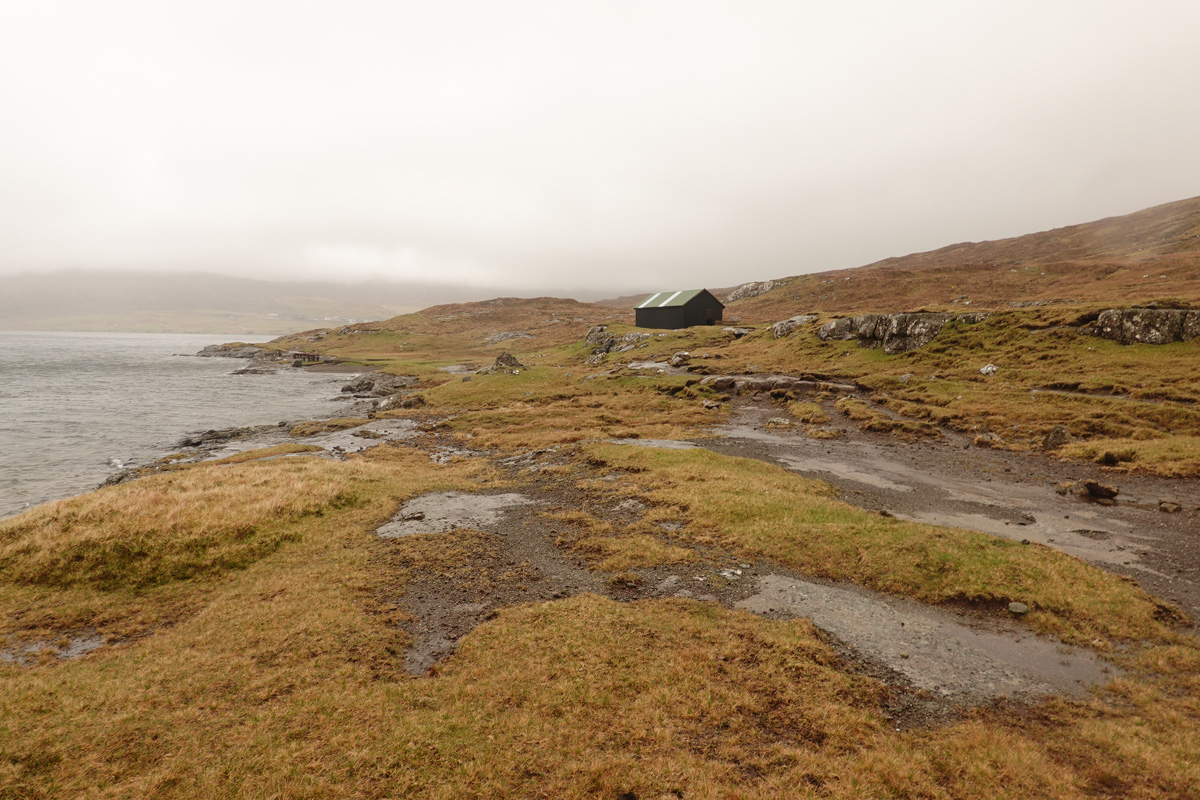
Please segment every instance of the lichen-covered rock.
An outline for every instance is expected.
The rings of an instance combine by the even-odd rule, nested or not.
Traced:
[[[281,351],[274,349],[269,350],[259,345],[234,342],[232,343],[209,345],[195,354],[200,357],[217,357],[250,359],[257,358],[271,358],[281,355]]]
[[[507,352],[503,352],[497,356],[493,364],[480,372],[484,374],[495,374],[499,373],[514,374],[518,374],[526,367],[522,364],[511,354]]]
[[[1141,308],[1108,309],[1100,313],[1095,328],[1096,335],[1125,344],[1139,343],[1158,344],[1189,340],[1200,336],[1200,310]]]
[[[512,331],[505,331],[492,334],[486,337],[484,341],[487,345],[496,344],[505,341],[522,338],[533,338],[533,335],[526,332]]]
[[[887,355],[908,352],[928,344],[942,329],[952,315],[942,313],[917,312],[913,313],[881,314],[867,314],[855,318],[853,324],[860,346],[873,349],[881,346]]]
[[[850,318],[844,318],[831,321],[826,323],[819,328],[817,334],[818,338],[823,341],[840,340],[850,340],[856,337],[856,332],[854,326],[854,320]]]
[[[973,325],[981,323],[991,316],[991,312],[971,312],[958,315],[954,317],[954,321],[965,324]]]
[[[777,322],[772,327],[772,331],[775,339],[783,338],[789,335],[802,325],[813,321],[815,317],[811,315],[799,315],[788,319]]]
[[[778,287],[784,285],[787,281],[779,281],[769,280],[762,282],[751,282],[742,285],[733,290],[725,300],[726,304],[758,296]]]
[[[752,329],[740,327],[727,327],[722,329],[723,332],[732,334],[735,339],[739,339],[752,332]]]
[[[340,391],[357,395],[368,395],[378,397],[382,397],[394,394],[404,388],[409,388],[418,384],[420,379],[412,376],[399,376],[382,372],[372,372],[360,376],[343,386]]]
[[[1071,437],[1067,428],[1065,425],[1060,424],[1055,426],[1048,433],[1044,439],[1041,446],[1043,450],[1048,451],[1055,450],[1070,442]]]
[[[685,365],[689,362],[691,357],[689,352],[685,351],[680,351],[671,356],[668,362],[670,366],[677,367]]]
[[[426,400],[422,395],[416,394],[409,394],[407,395],[394,395],[379,401],[376,407],[376,411],[384,411],[398,409],[408,409],[421,407],[426,404]]]
[[[592,353],[595,355],[605,354],[612,350],[616,343],[616,339],[612,334],[608,333],[608,327],[605,325],[597,325],[589,329],[585,337],[585,346],[592,348]]]

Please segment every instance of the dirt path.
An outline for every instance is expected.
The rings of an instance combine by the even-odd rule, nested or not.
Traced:
[[[638,504],[603,505],[578,489],[579,472],[564,478],[538,473],[539,467],[565,465],[560,453],[544,452],[496,460],[501,468],[531,468],[539,477],[527,479],[518,492],[428,494],[408,502],[376,533],[399,543],[429,536],[446,546],[484,539],[483,549],[470,557],[468,570],[449,575],[433,569],[410,570],[406,587],[395,599],[411,617],[405,627],[415,642],[406,657],[406,668],[415,676],[435,674],[437,662],[453,653],[458,641],[499,609],[515,603],[553,600],[588,591],[623,602],[674,596],[715,603],[775,619],[806,617],[821,629],[842,656],[847,670],[867,673],[894,687],[894,699],[888,710],[898,726],[922,725],[952,716],[961,708],[1004,698],[1031,698],[1047,694],[1082,695],[1088,686],[1115,678],[1117,671],[1089,651],[1063,647],[1057,640],[1036,636],[1014,621],[978,617],[926,606],[851,586],[821,584],[772,563],[741,563],[721,550],[696,551],[695,562],[634,570],[641,580],[614,584],[568,548],[541,514],[551,508],[584,508],[616,525],[632,522],[646,510]],[[695,447],[691,443],[630,440],[629,446]],[[435,454],[439,446],[432,436],[412,442]]]
[[[721,437],[692,440],[696,444],[718,452],[768,461],[837,486],[843,499],[855,505],[914,521],[977,530],[1011,539],[1040,542],[1137,580],[1147,591],[1178,604],[1194,621],[1200,619],[1200,482],[1108,473],[1093,464],[1059,461],[1041,454],[1012,453],[970,446],[966,438],[951,435],[942,440],[909,443],[884,435],[863,435],[850,428],[845,439],[815,440],[798,431],[766,429],[765,422],[779,411],[767,403],[742,402],[730,423],[717,431]],[[1055,491],[1062,485],[1088,478],[1120,489],[1116,505],[1106,507]],[[1159,500],[1168,500],[1183,507],[1177,514],[1160,512]]]

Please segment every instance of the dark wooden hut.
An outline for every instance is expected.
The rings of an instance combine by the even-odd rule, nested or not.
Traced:
[[[722,320],[724,305],[706,289],[660,292],[650,296],[635,308],[636,326],[644,328],[679,329],[699,325],[710,325]]]

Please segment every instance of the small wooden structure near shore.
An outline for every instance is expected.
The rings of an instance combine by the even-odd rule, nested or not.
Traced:
[[[635,308],[635,325],[642,328],[679,329],[699,325],[711,325],[722,320],[724,305],[706,289],[660,292],[650,296]]]

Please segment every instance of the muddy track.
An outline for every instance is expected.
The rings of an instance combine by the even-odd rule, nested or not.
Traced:
[[[732,420],[717,431],[718,437],[694,439],[692,443],[717,452],[765,461],[836,486],[842,499],[859,507],[914,521],[976,530],[1010,539],[1043,543],[1135,580],[1150,593],[1179,605],[1194,621],[1200,620],[1200,481],[1111,473],[1091,463],[1061,461],[1038,453],[1015,453],[972,446],[968,437],[945,433],[942,439],[908,443],[883,434],[862,434],[844,417],[835,420],[846,435],[838,440],[816,440],[798,431],[766,429],[766,420],[780,412],[768,402],[738,401]],[[1062,485],[1092,479],[1119,489],[1116,505],[1105,506],[1057,492]],[[1164,499],[1181,507],[1177,513],[1164,513],[1159,506]]]
[[[527,602],[550,601],[589,591],[623,602],[668,597],[715,603],[774,619],[809,618],[842,657],[842,669],[875,677],[892,688],[885,712],[897,727],[932,724],[957,716],[962,709],[1006,699],[1031,699],[1047,694],[1081,696],[1089,685],[1109,680],[1119,672],[1087,649],[1065,648],[1054,639],[1039,637],[1011,619],[930,607],[856,587],[819,582],[770,562],[746,563],[719,549],[695,549],[695,561],[628,571],[638,579],[616,581],[570,549],[569,541],[542,512],[555,509],[585,509],[620,528],[637,520],[644,506],[588,494],[578,488],[580,479],[604,478],[603,468],[570,461],[562,451],[493,459],[516,478],[518,468],[533,468],[520,474],[521,486],[504,492],[430,494],[411,500],[377,533],[400,544],[418,537],[440,537],[439,542],[473,541],[483,549],[472,556],[468,572],[456,574],[409,571],[406,584],[392,599],[411,616],[404,626],[414,641],[404,664],[413,676],[436,675],[439,661],[452,655],[460,639],[505,606]],[[409,442],[435,454],[440,447],[434,435]],[[570,465],[576,470],[564,476],[538,472],[541,467]],[[683,541],[664,528],[663,543],[679,546]]]

